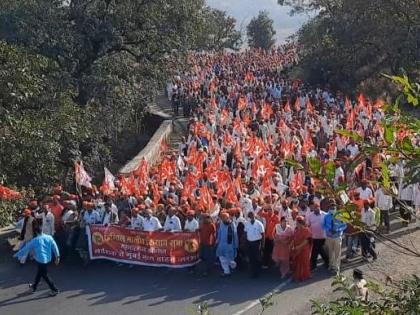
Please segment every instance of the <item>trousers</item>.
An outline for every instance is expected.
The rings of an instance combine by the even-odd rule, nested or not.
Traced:
[[[265,266],[269,266],[273,265],[272,256],[274,244],[274,241],[266,238],[265,240],[263,254],[263,263]]]
[[[231,259],[227,258],[228,257],[219,256],[219,260],[221,264],[222,269],[224,274],[229,274],[231,273],[230,269],[230,265]]]
[[[38,266],[37,272],[34,283],[33,284],[33,291],[36,291],[38,285],[42,277],[47,284],[51,290],[57,292],[58,290],[54,283],[49,276],[47,268],[48,264],[40,263],[37,262],[37,268]]]
[[[363,257],[367,257],[368,253],[369,254],[375,259],[377,259],[377,255],[374,249],[373,248],[372,243],[370,239],[371,235],[370,234],[365,232],[361,234],[361,239],[362,253]]]
[[[315,269],[317,265],[317,260],[319,255],[321,255],[321,256],[324,261],[326,266],[328,267],[329,265],[329,258],[327,253],[324,248],[325,240],[326,239],[313,239],[313,244],[311,256],[311,269]]]
[[[247,242],[248,246],[248,256],[249,260],[250,270],[252,276],[258,276],[260,272],[261,268],[261,240],[256,240],[258,241],[249,241]]]
[[[325,244],[327,248],[329,259],[329,269],[333,269],[338,272],[340,271],[341,255],[341,249],[342,239],[341,237],[339,238],[327,238],[325,242]]]

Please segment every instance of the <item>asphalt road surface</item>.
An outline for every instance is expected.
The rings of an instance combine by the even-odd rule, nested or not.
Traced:
[[[12,253],[4,241],[0,248],[0,315],[49,315],[53,314],[66,315],[97,315],[131,315],[135,314],[148,315],[182,315],[197,314],[196,305],[206,301],[211,309],[211,315],[228,314],[252,314],[255,310],[256,300],[282,284],[280,278],[276,271],[266,271],[257,279],[250,279],[247,272],[237,272],[227,279],[219,278],[219,268],[215,266],[214,274],[206,278],[191,273],[187,269],[156,268],[139,266],[128,267],[128,265],[118,266],[115,262],[101,261],[95,261],[86,268],[82,267],[76,260],[64,262],[57,267],[52,265],[49,273],[62,293],[55,297],[48,297],[48,288],[42,280],[37,292],[33,294],[28,291],[28,284],[33,280],[36,270],[36,265],[32,262],[22,267],[11,257]]]

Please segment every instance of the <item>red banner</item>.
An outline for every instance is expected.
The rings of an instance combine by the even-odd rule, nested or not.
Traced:
[[[91,225],[88,235],[90,259],[106,259],[124,263],[163,267],[173,267],[177,268],[195,265],[199,260],[199,234],[190,232],[146,232],[115,226],[106,227],[97,225]]]

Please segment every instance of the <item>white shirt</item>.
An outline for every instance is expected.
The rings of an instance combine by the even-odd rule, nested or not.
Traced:
[[[70,209],[64,213],[62,217],[62,222],[65,223],[69,221],[74,221],[69,219],[76,213],[72,210]]]
[[[419,207],[420,207],[420,183],[416,183],[415,185],[414,183],[413,194],[413,202],[414,206]]]
[[[353,158],[359,153],[359,149],[357,145],[358,144],[353,145],[349,144],[346,149],[350,151],[350,157]]]
[[[400,188],[400,199],[406,201],[412,201],[414,196],[413,193],[413,185],[409,185]]]
[[[370,207],[367,211],[364,209],[362,210],[362,214],[361,221],[364,223],[370,228],[376,225],[375,217],[375,213]]]
[[[375,194],[375,205],[381,210],[391,210],[393,206],[392,197],[388,195],[385,194],[382,188],[381,188],[377,190]]]
[[[180,231],[182,230],[181,225],[179,218],[175,215],[174,215],[171,217],[168,215],[165,220],[164,227],[164,231]]]
[[[261,235],[265,232],[263,224],[260,221],[256,220],[252,224],[250,221],[246,222],[244,231],[246,232],[247,240],[252,242],[253,241],[261,240],[263,236]]]
[[[309,213],[306,219],[311,231],[313,240],[314,239],[324,239],[326,238],[326,234],[324,229],[323,228],[324,218],[326,214],[324,211],[319,211],[321,212],[317,215],[313,212]]]
[[[191,221],[187,219],[185,222],[184,229],[186,231],[194,232],[199,229],[199,224],[198,222],[194,217]]]
[[[46,215],[43,211],[41,214],[37,214],[36,217],[42,219],[42,233],[47,234],[51,236],[54,236],[55,233],[54,216],[49,210]]]
[[[242,197],[240,200],[240,205],[241,209],[245,216],[248,212],[252,210],[252,203],[251,199],[246,197]]]
[[[84,212],[83,220],[85,223],[86,224],[95,224],[100,222],[100,217],[99,213],[95,210],[94,210],[90,213],[87,211]]]
[[[119,221],[117,212],[113,214],[111,210],[110,212],[105,212],[103,216],[102,225],[106,226],[107,225],[113,224],[117,224]],[[112,222],[112,215],[116,216],[115,217],[115,221]]]
[[[334,186],[337,186],[339,183],[339,178],[345,175],[344,171],[341,166],[339,167],[335,170],[334,182]]]
[[[367,200],[373,197],[373,193],[371,189],[368,187],[367,187],[364,189],[361,187],[357,188],[356,191],[360,193],[360,199],[365,200]]]
[[[135,229],[139,229],[139,230],[143,229],[143,222],[144,218],[142,216],[138,215],[136,217],[132,216],[130,222],[131,220],[131,228]]]
[[[156,217],[152,216],[149,218],[144,218],[143,222],[143,230],[148,232],[152,232],[161,229],[162,227],[159,221]]]
[[[252,199],[261,197],[260,196],[260,191],[259,193],[258,189],[254,189],[254,191],[251,195],[250,193],[250,198]]]

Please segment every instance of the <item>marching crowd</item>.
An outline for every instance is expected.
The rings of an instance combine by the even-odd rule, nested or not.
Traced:
[[[346,166],[357,158],[360,148],[355,141],[337,133],[336,129],[347,129],[355,132],[375,145],[381,145],[383,137],[381,101],[373,102],[361,96],[353,103],[339,93],[334,94],[327,89],[309,88],[299,81],[288,79],[283,70],[296,62],[296,46],[287,45],[270,51],[250,50],[238,53],[196,54],[189,56],[190,71],[177,74],[166,90],[176,115],[181,107],[183,114],[189,118],[188,135],[184,137],[177,150],[165,152],[159,164],[150,166],[143,160],[137,171],[127,177],[121,177],[117,180],[105,180],[100,189],[86,185],[78,195],[67,193],[59,186],[55,187],[53,194],[39,200],[33,200],[24,211],[20,239],[27,243],[34,237],[33,222],[40,222],[43,233],[54,236],[64,257],[75,248],[87,260],[85,227],[90,224],[117,225],[144,231],[198,231],[200,235],[200,253],[202,270],[206,275],[214,270],[215,261],[220,265],[223,277],[230,276],[232,269],[248,269],[252,277],[257,277],[263,269],[277,267],[283,278],[291,274],[296,281],[306,280],[317,266],[319,255],[329,270],[339,272],[342,259],[342,247],[345,242],[345,259],[351,259],[360,253],[363,260],[377,259],[372,231],[380,229],[385,233],[390,233],[390,214],[395,210],[396,203],[390,193],[377,186],[380,165],[388,156],[373,154],[364,160],[354,171],[346,172]],[[333,163],[335,172],[332,184],[336,187],[346,183],[349,188],[337,199],[324,197],[317,188],[322,184],[318,179],[309,177],[308,158],[318,158],[322,164]],[[404,160],[388,171],[398,184],[398,198],[420,211],[420,184],[405,185],[404,180]],[[337,209],[348,203],[354,204],[355,213],[366,228],[362,230],[342,221],[336,214]],[[412,213],[400,207],[401,215],[409,223],[412,219]],[[419,147],[420,135],[413,135],[412,144]],[[303,165],[303,170],[294,166],[287,160],[293,160]],[[20,262],[24,263],[28,255],[20,255]]]

